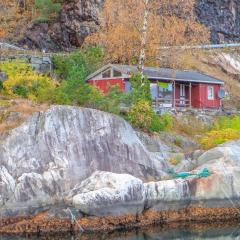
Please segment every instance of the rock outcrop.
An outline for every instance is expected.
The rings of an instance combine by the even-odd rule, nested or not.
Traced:
[[[111,114],[91,109],[66,106],[53,106],[46,111],[36,113],[23,124],[1,137],[0,144],[0,213],[2,217],[0,221],[0,232],[38,231],[38,229],[47,227],[45,231],[57,230],[61,225],[66,231],[69,227],[70,216],[74,215],[85,228],[96,230],[113,229],[123,226],[140,226],[160,221],[205,220],[240,218],[239,204],[240,194],[240,141],[229,142],[201,154],[194,154],[199,156],[192,173],[197,174],[204,168],[208,168],[212,174],[208,178],[200,177],[196,175],[183,179],[172,179],[167,174],[169,166],[165,158],[170,156],[167,151],[174,150],[165,146],[159,147],[159,143],[155,137],[152,142],[145,136],[135,132],[129,124],[121,118]]]
[[[236,42],[240,40],[240,14],[239,16],[240,10],[240,0],[220,0],[216,1],[210,0],[198,0],[196,6],[196,14],[200,22],[210,28],[211,34],[211,39],[213,43]]]
[[[95,32],[99,29],[99,16],[104,4],[104,0],[92,0],[88,1],[80,0],[74,0],[64,4],[57,20],[53,23],[34,23],[30,25],[25,33],[24,38],[19,41],[20,45],[26,45],[30,48],[35,48],[47,51],[52,51],[67,50],[72,48],[81,46],[83,43],[86,37]],[[240,8],[239,10],[240,0],[222,0],[218,1],[206,0],[198,0],[196,4],[196,15],[199,21],[210,29],[211,35],[211,41],[214,43],[231,42],[240,40]],[[176,9],[176,13],[181,16],[178,9]]]
[[[95,110],[73,107],[55,106],[44,112],[36,113],[20,127],[13,129],[7,137],[1,139],[0,152],[0,209],[4,209],[5,214],[9,214],[20,211],[26,212],[34,206],[38,207],[45,204],[52,204],[63,199],[65,193],[70,191],[97,170],[102,171],[107,171],[115,173],[127,173],[144,180],[153,179],[159,179],[166,174],[164,172],[168,167],[161,154],[149,152],[141,142],[132,128],[127,122],[120,118],[113,115]]]
[[[74,47],[80,47],[83,43],[86,37],[92,33],[97,31],[99,27],[99,14],[104,4],[104,0],[91,0],[87,1],[83,0],[76,0],[65,3],[62,7],[61,11],[57,20],[53,23],[33,23],[28,29],[25,34],[25,36],[19,43],[22,45],[26,45],[30,48],[35,48],[40,49],[46,51],[54,51],[65,50],[70,49]]]
[[[195,176],[184,179],[177,179],[164,181],[144,183],[138,179],[128,175],[124,175],[102,172],[94,173],[91,177],[86,180],[70,194],[72,200],[72,204],[86,214],[100,216],[105,215],[123,215],[127,212],[131,214],[141,214],[146,210],[151,209],[157,212],[170,211],[198,207],[206,208],[223,207],[227,208],[232,207],[238,208],[240,196],[240,159],[239,155],[240,149],[240,141],[228,143],[208,151],[199,157],[198,161],[199,167],[192,172],[197,173],[206,167],[211,171],[211,176],[206,178],[200,178]]]

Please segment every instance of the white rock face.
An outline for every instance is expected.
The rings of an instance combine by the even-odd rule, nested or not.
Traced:
[[[192,172],[199,173],[203,168],[208,167],[212,175],[206,178],[190,177],[186,179],[177,179],[155,182],[145,183],[129,175],[117,175],[113,173],[99,172],[93,174],[90,178],[85,181],[69,195],[69,199],[72,199],[72,204],[78,209],[87,214],[102,215],[119,215],[127,213],[138,213],[145,209],[155,209],[156,211],[169,210],[176,210],[192,206],[211,207],[234,207],[239,206],[240,194],[240,165],[239,167],[240,140],[222,145],[203,154],[198,160],[203,164]]]
[[[95,110],[74,107],[60,106],[54,106],[45,112],[37,113],[21,126],[11,131],[8,136],[1,140],[0,145],[0,208],[5,209],[9,206],[21,207],[24,202],[24,209],[30,207],[33,203],[37,206],[63,200],[66,194],[88,177],[96,171],[106,171],[116,173],[127,173],[144,180],[153,179],[159,179],[166,174],[162,171],[168,168],[161,154],[153,154],[148,151],[140,140],[130,125],[122,119],[114,115]]]
[[[212,174],[207,178],[199,178],[193,177],[185,179],[178,179],[158,181],[162,176],[166,175],[165,171],[169,168],[163,156],[167,156],[156,144],[154,145],[159,152],[150,152],[145,147],[129,124],[122,119],[113,115],[94,110],[74,107],[54,106],[45,112],[37,113],[21,126],[11,131],[8,136],[2,138],[0,145],[0,216],[13,216],[21,214],[31,214],[47,209],[52,210],[59,206],[63,208],[72,207],[78,212],[96,216],[109,215],[138,214],[147,209],[152,208],[158,211],[164,210],[185,208],[196,204],[203,207],[232,206],[232,204],[239,204],[240,196],[240,141],[231,142],[208,151],[202,154],[197,161],[197,168],[192,172],[200,172],[203,168],[208,167]]]
[[[226,53],[219,53],[213,57],[213,61],[218,65],[225,71],[231,74],[240,74],[240,57],[238,54]]]
[[[83,212],[90,215],[95,215],[96,213],[99,215],[112,215],[135,214],[143,212],[145,198],[144,191],[144,186],[142,181],[130,175],[126,174],[117,174],[106,172],[95,172],[91,177],[84,181],[78,186],[73,189],[70,194],[68,198],[72,200],[72,204]]]

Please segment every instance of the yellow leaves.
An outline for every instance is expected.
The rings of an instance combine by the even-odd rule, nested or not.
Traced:
[[[130,122],[135,126],[142,129],[147,130],[150,128],[152,121],[154,113],[150,105],[147,101],[141,100],[135,104],[130,110],[128,113],[128,117]]]
[[[100,31],[87,38],[86,43],[94,43],[103,45],[106,49],[111,61],[124,62],[131,63],[139,57],[141,41],[141,30],[143,22],[144,4],[144,0],[106,0],[101,17],[101,27]],[[208,30],[196,21],[194,17],[194,0],[185,0],[187,1],[177,0],[170,1],[164,0],[156,0],[151,8],[149,17],[147,43],[146,47],[147,59],[149,63],[156,63],[159,58],[159,47],[163,45],[177,45],[202,43],[206,43],[209,38],[209,34]],[[179,5],[182,8],[179,10]]]
[[[34,71],[28,64],[18,61],[13,61],[11,62],[4,62],[0,63],[0,70],[4,71],[7,74],[8,78],[3,84],[4,90],[5,93],[12,96],[20,96],[25,97],[32,100],[37,100],[40,96],[41,95],[43,90],[52,88],[54,87],[54,83],[52,79],[46,76],[40,74]]]
[[[211,131],[204,136],[200,141],[204,149],[209,149],[214,147],[220,144],[224,143],[228,141],[240,139],[240,131],[235,129],[227,128],[229,129],[215,130]]]
[[[2,38],[8,36],[12,34],[19,34],[20,30],[24,27],[26,27],[28,22],[32,19],[34,12],[32,11],[33,9],[33,1],[31,0],[27,0],[23,1],[24,5],[20,4],[20,1],[10,0],[1,0],[0,3],[0,38]]]
[[[207,149],[211,148],[228,141],[240,139],[240,117],[238,116],[233,116],[227,117],[228,116],[224,117],[221,117],[216,121],[212,130],[203,137],[200,142],[206,150]]]
[[[0,29],[0,38],[2,38],[6,36],[6,32],[7,33],[5,29]]]

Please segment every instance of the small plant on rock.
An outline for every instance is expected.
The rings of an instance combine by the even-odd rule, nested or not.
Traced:
[[[215,130],[211,131],[204,136],[200,141],[204,149],[210,149],[217,146],[218,145],[229,141],[234,140],[240,139],[240,131],[235,129],[231,129],[230,128],[226,129],[220,130]]]
[[[53,0],[35,0],[35,6],[37,10],[38,10],[40,15],[39,16],[36,20],[38,22],[45,22],[49,21],[56,16],[56,14],[60,11],[61,7],[61,5],[62,4],[53,2]]]
[[[170,115],[164,115],[160,117],[154,112],[151,106],[148,101],[142,100],[140,100],[132,106],[130,110],[127,115],[127,118],[130,123],[134,126],[145,131],[152,132],[158,132],[162,131],[167,130],[171,127],[172,123],[172,119]]]

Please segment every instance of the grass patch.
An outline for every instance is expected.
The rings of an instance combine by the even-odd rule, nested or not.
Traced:
[[[230,129],[216,130],[211,131],[204,136],[200,141],[201,144],[205,150],[207,150],[217,146],[217,145],[222,144],[229,141],[240,139],[240,131],[238,130],[232,129],[228,128]]]
[[[208,126],[201,121],[199,120],[194,116],[185,116],[187,117],[176,118],[174,119],[173,124],[173,130],[179,135],[187,136],[188,137],[194,140],[197,140],[199,136],[201,136],[208,132],[209,131],[211,126]],[[177,144],[181,144],[181,139],[177,139]]]
[[[11,105],[11,103],[7,100],[1,100],[0,98],[0,107],[10,107]]]
[[[215,147],[220,144],[230,141],[240,139],[240,116],[235,116],[229,117],[223,116],[225,117],[220,117],[215,123],[212,129],[203,136],[200,140],[200,142],[204,149],[209,149]]]

